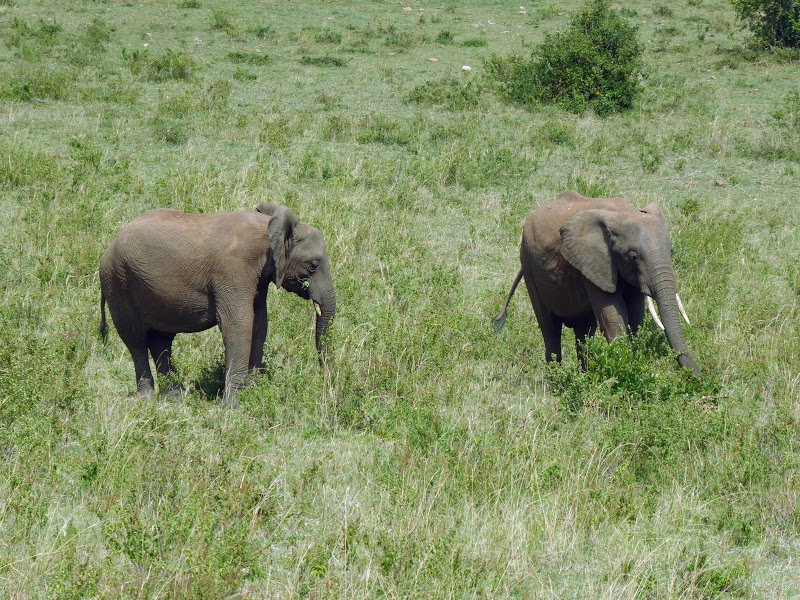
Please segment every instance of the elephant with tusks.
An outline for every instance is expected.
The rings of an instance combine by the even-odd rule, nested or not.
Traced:
[[[501,312],[493,321],[495,329],[499,330],[506,320],[508,305],[520,280],[524,279],[537,321],[544,339],[546,360],[562,360],[561,342],[562,326],[573,328],[576,338],[576,348],[582,367],[587,368],[582,343],[599,327],[609,343],[627,332],[635,332],[642,323],[646,304],[657,324],[665,331],[669,345],[678,354],[678,363],[697,376],[699,369],[689,352],[682,333],[680,315],[689,323],[678,293],[676,276],[672,266],[672,241],[662,212],[655,202],[638,211],[622,198],[592,198],[570,191],[531,212],[524,223],[520,251],[521,268],[514,282]],[[653,299],[658,306],[662,318],[656,314]]]

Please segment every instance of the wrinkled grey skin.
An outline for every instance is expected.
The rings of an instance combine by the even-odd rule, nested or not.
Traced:
[[[494,326],[498,331],[505,322],[508,304],[520,280],[524,278],[532,305],[545,342],[546,360],[562,360],[561,339],[562,325],[572,328],[576,336],[576,347],[582,366],[586,369],[586,359],[582,351],[583,343],[599,326],[609,343],[625,332],[635,332],[643,321],[645,295],[651,296],[657,304],[669,344],[678,354],[679,364],[698,375],[699,369],[690,355],[682,334],[676,297],[677,283],[671,260],[672,241],[660,208],[654,203],[638,211],[622,198],[598,199],[585,197],[575,192],[567,192],[530,213],[524,224],[520,251],[521,267],[501,313],[494,320]]]
[[[202,331],[218,325],[222,333],[225,350],[225,382],[223,405],[237,406],[234,396],[261,364],[268,327],[266,295],[270,282],[314,302],[317,308],[316,345],[322,365],[327,353],[325,336],[336,310],[336,299],[323,237],[319,230],[299,220],[288,207],[264,203],[252,211],[211,214],[189,214],[170,209],[151,210],[134,219],[118,233],[102,257],[100,266],[101,298],[101,332],[106,333],[105,305],[107,301],[116,330],[132,355],[139,395],[148,397],[154,394],[154,381],[148,358],[148,350],[158,374],[165,377],[170,391],[174,391],[171,346],[176,333]]]

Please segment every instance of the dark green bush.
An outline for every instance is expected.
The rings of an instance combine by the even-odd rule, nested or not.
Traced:
[[[757,40],[765,46],[791,48],[800,47],[800,0],[732,0],[733,7],[739,18],[754,34]]]
[[[493,56],[485,64],[488,74],[500,83],[501,93],[511,101],[525,104],[554,103],[570,111],[579,113],[591,108],[600,116],[630,108],[642,90],[638,79],[642,69],[642,48],[638,40],[636,28],[628,24],[616,13],[610,9],[606,0],[595,0],[574,16],[568,31],[546,36],[545,41],[533,51],[530,61],[518,55],[504,58]]]

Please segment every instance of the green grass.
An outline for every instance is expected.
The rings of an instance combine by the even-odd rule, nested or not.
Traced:
[[[797,56],[752,50],[728,1],[635,2],[618,13],[637,27],[645,51],[643,92],[631,111],[603,118],[544,106],[531,111],[505,102],[487,76],[494,56],[526,55],[548,35],[566,29],[579,1],[520,7],[474,1],[425,6],[378,3],[215,2],[176,0],[146,3],[0,2],[0,420],[0,597],[177,597],[789,598],[798,596],[800,361],[800,226]],[[219,409],[224,350],[218,330],[177,337],[174,356],[187,394],[182,403],[136,399],[131,359],[112,327],[106,347],[99,339],[99,258],[119,227],[146,209],[163,206],[198,212],[248,209],[261,201],[283,202],[325,234],[340,307],[332,332],[335,367],[321,372],[313,345],[313,307],[283,291],[269,291],[270,329],[263,376],[241,395],[242,410]],[[570,333],[564,336],[564,365],[545,365],[543,344],[525,293],[516,296],[501,334],[490,327],[517,269],[521,225],[528,211],[572,187],[588,194],[625,196],[639,207],[658,200],[671,225],[678,282],[692,322],[684,335],[704,374],[695,382],[679,373],[662,335],[650,324],[629,344],[591,340],[592,367],[578,372]]]

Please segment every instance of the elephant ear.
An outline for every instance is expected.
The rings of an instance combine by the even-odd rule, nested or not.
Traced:
[[[660,207],[657,203],[653,202],[641,209],[642,213],[650,214],[658,217],[661,221],[665,221],[665,217]]]
[[[617,285],[617,271],[612,259],[611,250],[611,233],[608,227],[607,221],[615,213],[603,210],[586,210],[580,212],[562,226],[560,232],[562,244],[561,253],[571,265],[577,269],[590,281],[599,288],[609,293],[615,292]]]
[[[275,211],[279,208],[279,205],[272,203],[264,202],[254,207],[256,211],[269,216],[273,215]]]
[[[291,250],[293,231],[299,221],[295,214],[286,206],[271,205],[272,209],[270,220],[268,224],[268,233],[269,237],[276,269],[276,277],[275,281],[276,287],[280,288],[284,279],[288,254]]]

